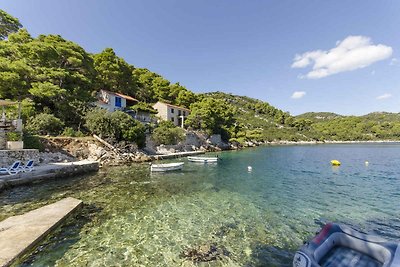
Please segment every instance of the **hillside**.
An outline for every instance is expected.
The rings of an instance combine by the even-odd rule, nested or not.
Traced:
[[[344,116],[332,113],[325,112],[315,113],[311,112],[296,116],[296,119],[306,119],[312,121],[310,127],[321,136],[320,139],[327,140],[342,140],[346,141],[355,140],[400,140],[400,113],[376,112],[361,116]]]
[[[245,140],[264,141],[270,141],[283,140],[298,141],[302,140],[307,141],[313,140],[312,136],[314,135],[313,131],[307,130],[305,129],[304,120],[298,120],[288,113],[274,107],[268,103],[260,100],[244,96],[239,96],[221,92],[213,92],[204,94],[202,95],[206,97],[211,97],[215,99],[220,99],[232,105],[235,109],[234,117],[236,121],[236,125],[239,129],[238,132],[234,138],[241,142]]]
[[[306,119],[310,120],[314,122],[319,121],[329,120],[341,117],[343,117],[344,116],[335,113],[329,112],[309,112],[301,114],[295,117],[298,119]]]
[[[335,140],[400,140],[400,113],[375,112],[362,116],[343,116],[328,112],[310,112],[295,117],[284,111],[278,109],[266,102],[248,97],[219,92],[196,94],[179,83],[172,83],[167,79],[147,69],[133,66],[117,55],[112,48],[106,48],[98,54],[90,54],[77,44],[65,39],[58,35],[40,35],[34,39],[26,29],[18,29],[22,26],[17,24],[15,29],[8,34],[7,38],[0,38],[0,98],[21,101],[21,110],[11,106],[6,109],[7,117],[14,117],[20,112],[25,125],[25,130],[30,134],[79,136],[94,133],[108,137],[113,137],[120,141],[132,141],[143,145],[145,131],[156,132],[159,125],[147,125],[148,129],[126,114],[110,114],[95,111],[92,104],[95,100],[96,92],[102,89],[122,93],[135,98],[140,101],[137,107],[148,108],[157,101],[162,101],[188,108],[192,111],[185,121],[185,126],[190,129],[206,132],[208,134],[221,134],[223,139],[242,143],[248,141],[267,141],[286,140],[290,141]],[[165,128],[157,131],[173,135],[176,130],[165,124]]]

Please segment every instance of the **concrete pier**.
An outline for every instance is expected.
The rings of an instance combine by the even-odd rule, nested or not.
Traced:
[[[85,161],[70,162],[62,163],[53,163],[39,166],[35,166],[34,170],[30,172],[21,172],[15,175],[0,175],[0,192],[6,188],[30,183],[43,181],[49,179],[61,178],[96,171],[98,171],[99,167],[99,163],[95,161]]]
[[[74,198],[68,197],[57,202],[29,212],[22,215],[14,216],[0,222],[0,266],[9,266],[40,242],[48,233],[62,223],[71,213],[82,205],[82,201]]]

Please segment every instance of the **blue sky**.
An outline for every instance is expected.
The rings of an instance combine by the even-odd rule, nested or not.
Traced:
[[[178,82],[195,92],[221,91],[258,98],[295,115],[309,111],[323,111],[359,115],[375,111],[400,112],[400,1],[329,1],[280,0],[272,1],[204,0],[198,1],[176,0],[145,0],[141,1],[103,0],[1,0],[0,8],[17,17],[33,36],[40,34],[58,34],[81,45],[89,52],[97,53],[107,47],[113,47],[117,54],[136,67],[145,67],[163,76],[173,82]]]

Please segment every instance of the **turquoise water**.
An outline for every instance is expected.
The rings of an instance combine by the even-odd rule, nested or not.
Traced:
[[[357,145],[269,146],[235,152],[224,152],[218,154],[222,160],[217,164],[204,165],[185,161],[184,171],[164,174],[150,174],[148,164],[142,164],[104,169],[96,174],[16,188],[0,194],[0,220],[12,215],[21,213],[68,196],[72,196],[83,200],[86,204],[81,213],[72,218],[39,246],[20,266],[290,266],[294,252],[306,240],[313,236],[324,222],[333,221],[346,223],[368,233],[380,235],[388,239],[400,240],[400,145],[396,144]],[[342,161],[341,167],[331,167],[330,162],[333,158]],[[211,251],[212,257],[197,257],[195,252],[203,256]],[[247,166],[252,166],[252,172],[248,172]]]

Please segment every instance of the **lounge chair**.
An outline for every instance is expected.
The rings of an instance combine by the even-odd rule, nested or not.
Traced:
[[[34,162],[33,160],[29,160],[26,165],[22,165],[21,163],[20,167],[19,165],[20,171],[27,172],[32,172],[30,171],[34,170]]]
[[[21,165],[20,161],[15,161],[13,164],[8,167],[0,168],[0,174],[6,174],[13,175],[19,173],[21,170],[20,165]]]

